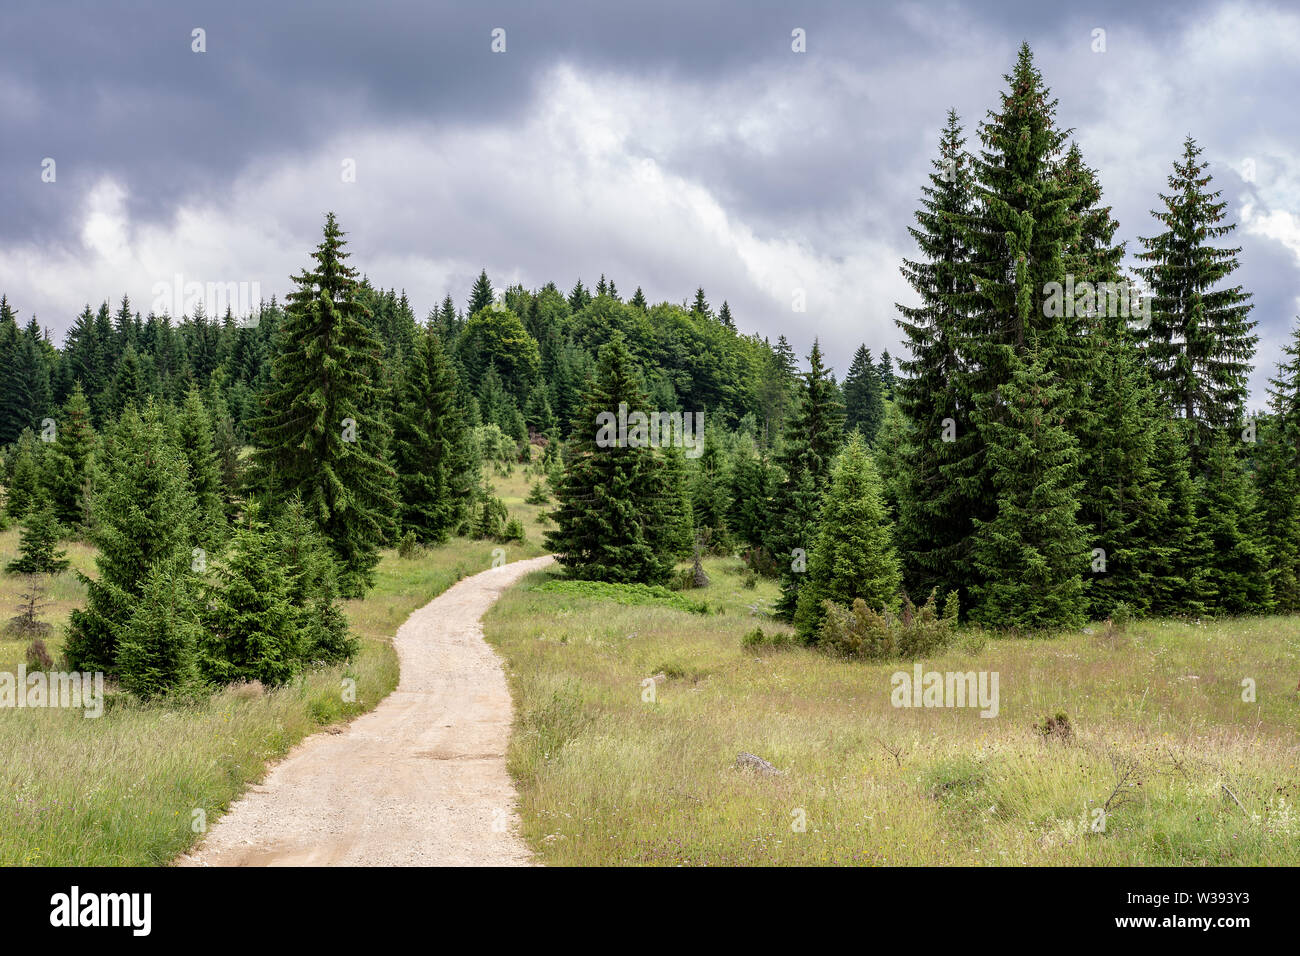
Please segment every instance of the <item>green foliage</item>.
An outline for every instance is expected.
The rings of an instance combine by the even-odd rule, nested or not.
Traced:
[[[871,660],[882,660],[896,657],[915,658],[933,654],[948,644],[955,634],[955,618],[946,606],[941,616],[936,609],[936,592],[932,591],[924,605],[917,609],[905,595],[901,612],[896,615],[890,608],[878,613],[861,599],[855,599],[850,607],[827,600],[817,639],[818,647],[834,655]]]
[[[401,382],[394,428],[393,459],[401,508],[400,521],[402,528],[424,543],[442,543],[465,518],[478,482],[478,462],[474,457],[471,437],[456,402],[457,378],[438,338],[428,330],[419,336]]]
[[[396,505],[393,471],[387,463],[389,428],[378,416],[383,403],[374,383],[381,375],[381,342],[370,327],[368,311],[360,301],[356,271],[346,264],[343,236],[332,213],[327,217],[323,240],[312,255],[314,267],[298,275],[280,328],[271,379],[262,399],[263,413],[255,424],[257,447],[254,454],[255,486],[270,494],[273,508],[297,494],[337,555],[341,589],[346,596],[360,596],[371,584],[380,544],[390,537]]]
[[[602,352],[598,373],[590,386],[581,420],[575,422],[575,436],[569,447],[565,473],[556,492],[558,508],[551,514],[558,527],[546,533],[547,546],[557,553],[557,559],[572,577],[599,581],[658,584],[666,580],[673,564],[664,513],[669,497],[664,482],[662,461],[650,445],[616,433],[621,405],[631,413],[646,408],[628,351],[618,336]]]
[[[196,648],[202,632],[195,618],[196,601],[192,575],[159,564],[149,568],[141,583],[140,592],[121,628],[116,655],[116,671],[124,688],[145,701],[189,687],[196,679]]]
[[[29,507],[20,536],[19,555],[5,567],[8,573],[35,574],[55,574],[66,570],[69,564],[64,551],[58,549],[59,526],[50,503],[45,498],[39,498]]]
[[[286,683],[301,666],[303,654],[300,646],[299,620],[291,600],[289,584],[273,532],[260,518],[260,507],[251,503],[236,527],[227,553],[217,567],[213,586],[209,588],[202,616],[204,628],[199,659],[203,678],[217,684],[257,680],[268,686]]]
[[[71,670],[116,672],[119,639],[142,596],[144,585],[151,575],[162,581],[175,581],[192,574],[196,506],[188,479],[188,467],[157,407],[150,401],[140,413],[132,405],[106,434],[95,508],[98,521],[90,542],[97,547],[95,579],[83,578],[88,588],[87,607],[72,612],[68,638],[64,650]],[[191,589],[167,586],[157,587],[153,598],[161,602],[153,627],[172,626],[171,619],[186,620],[184,610],[178,606],[174,614],[168,609],[191,593]]]
[[[873,610],[894,607],[902,580],[891,538],[891,529],[880,493],[878,477],[864,438],[855,432],[833,463],[830,486],[821,508],[819,531],[807,562],[807,581],[800,591],[793,623],[805,641],[812,644],[821,626],[826,601],[846,605],[860,598]]]
[[[602,581],[552,580],[537,586],[532,590],[548,593],[557,593],[585,599],[608,601],[631,606],[661,605],[696,614],[708,614],[708,603],[691,600],[665,586],[633,583],[618,583]]]
[[[43,483],[53,505],[55,517],[66,528],[74,531],[82,527],[87,518],[86,507],[90,494],[95,455],[98,439],[92,424],[89,403],[79,383],[63,405],[62,420],[58,423],[56,439],[46,450],[43,466]]]

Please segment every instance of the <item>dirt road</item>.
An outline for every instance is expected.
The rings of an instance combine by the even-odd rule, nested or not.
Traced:
[[[513,712],[502,665],[483,639],[479,619],[505,588],[553,559],[545,557],[511,563],[464,579],[415,613],[399,628],[394,640],[400,661],[399,687],[370,712],[349,723],[339,734],[319,733],[302,742],[230,808],[194,853],[178,861],[181,865],[248,866],[336,865],[357,866],[434,865],[528,865],[531,855],[515,833],[514,791],[503,760]]]

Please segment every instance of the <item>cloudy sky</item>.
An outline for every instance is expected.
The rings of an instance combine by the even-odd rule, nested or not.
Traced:
[[[593,283],[603,271],[628,295],[640,284],[651,299],[681,301],[702,284],[715,307],[727,298],[741,330],[786,335],[801,353],[819,336],[841,376],[857,343],[899,352],[893,302],[911,300],[897,266],[912,250],[907,231],[947,107],[956,108],[971,130],[995,103],[1020,41],[1027,39],[1089,163],[1097,168],[1131,251],[1157,229],[1149,213],[1188,132],[1202,143],[1243,247],[1239,280],[1254,294],[1261,341],[1253,387],[1255,403],[1300,305],[1300,7],[1263,2],[1093,3],[894,3],[524,2],[509,4],[313,0],[312,4],[124,2],[51,3],[5,0],[0,25],[0,286],[25,319],[34,314],[58,342],[81,307],[126,294],[147,313],[161,282],[246,283],[283,296],[332,208],[349,234],[355,263],[376,285],[406,290],[421,318],[447,291],[461,304],[481,266],[497,284]],[[807,313],[791,312],[797,289],[807,293]],[[806,53],[792,50],[794,30],[804,30]]]

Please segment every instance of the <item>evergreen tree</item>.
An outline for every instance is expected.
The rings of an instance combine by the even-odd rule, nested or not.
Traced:
[[[1257,323],[1249,318],[1251,295],[1238,286],[1221,287],[1237,268],[1239,248],[1218,248],[1209,243],[1234,231],[1236,223],[1223,223],[1227,201],[1216,201],[1222,192],[1209,190],[1208,162],[1197,162],[1202,149],[1190,135],[1185,140],[1183,157],[1167,180],[1171,193],[1159,195],[1165,207],[1152,213],[1166,230],[1151,238],[1142,238],[1144,267],[1139,270],[1151,295],[1151,320],[1139,337],[1160,395],[1196,426],[1191,432],[1193,464],[1200,467],[1216,428],[1239,429],[1257,337],[1251,333]]]
[[[401,528],[423,543],[442,543],[465,518],[472,498],[475,481],[472,471],[478,464],[472,459],[468,430],[457,406],[457,377],[438,338],[430,332],[419,336],[401,382],[394,429],[393,458],[401,507]]]
[[[728,302],[724,300],[718,315],[719,322],[724,326],[730,329],[735,329],[735,324],[729,308]]]
[[[879,479],[864,438],[853,433],[833,464],[830,485],[820,511],[819,528],[807,565],[807,579],[798,596],[794,622],[805,642],[813,643],[825,617],[824,601],[850,605],[859,597],[876,611],[895,605],[902,578],[891,538],[891,529],[880,492]]]
[[[629,434],[617,435],[620,406],[626,406],[630,423],[634,412],[645,413],[644,399],[623,338],[616,334],[601,351],[597,373],[589,388],[583,412],[575,422],[563,479],[556,491],[558,508],[552,513],[558,527],[546,532],[546,542],[570,576],[592,580],[659,584],[666,580],[673,564],[663,514],[669,501],[660,459],[629,423]]]
[[[643,312],[648,309],[647,301],[640,287],[638,285],[632,298],[629,302],[631,306]]]
[[[883,396],[889,400],[893,401],[896,381],[894,371],[893,360],[888,350],[883,350],[878,365],[877,371]]]
[[[695,541],[694,506],[684,453],[680,447],[669,445],[663,449],[663,470],[662,479],[666,497],[663,510],[665,525],[665,544],[670,555],[677,559],[688,558],[693,552]]]
[[[899,363],[904,375],[894,386],[898,408],[911,427],[895,426],[880,468],[887,487],[887,499],[897,515],[896,538],[908,590],[915,594],[965,592],[972,578],[969,557],[975,509],[972,497],[978,489],[983,446],[970,418],[974,395],[958,391],[968,379],[961,362],[966,350],[961,337],[973,334],[967,323],[975,305],[975,269],[968,237],[975,188],[971,158],[963,149],[966,140],[956,111],[949,110],[936,158],[911,233],[921,254],[917,260],[905,259],[901,270],[922,304],[913,307],[898,305],[898,323],[911,355]]]
[[[359,640],[351,633],[347,619],[338,603],[337,568],[329,547],[307,514],[300,497],[295,496],[288,501],[278,514],[274,524],[280,561],[285,573],[288,599],[295,611],[299,651],[307,662],[332,663],[353,658],[360,648]]]
[[[976,520],[972,559],[981,580],[971,588],[973,619],[988,626],[1027,629],[1076,626],[1083,620],[1087,601],[1081,572],[1087,567],[1088,550],[1078,518],[1077,444],[1064,425],[1064,389],[1049,375],[1042,352],[1031,348],[1023,362],[1015,358],[1012,379],[994,395],[981,400],[974,417],[986,441],[998,509],[992,520]]]
[[[389,432],[387,424],[375,416],[381,402],[373,381],[379,376],[380,344],[357,297],[356,271],[346,264],[343,236],[332,213],[327,217],[323,240],[312,255],[315,267],[296,276],[297,289],[291,294],[280,329],[280,346],[257,426],[258,445],[254,454],[257,483],[269,491],[275,506],[297,493],[329,542],[341,566],[340,586],[345,596],[359,596],[372,584],[379,546],[389,536],[396,507],[393,472],[387,463]]]
[[[590,294],[583,285],[581,279],[578,279],[574,287],[569,294],[567,301],[570,308],[571,312],[577,312],[587,307],[590,303],[592,298]]]
[[[1174,418],[1168,409],[1158,420],[1151,459],[1159,481],[1154,498],[1160,503],[1150,539],[1161,544],[1160,549],[1152,549],[1150,578],[1151,586],[1149,609],[1153,615],[1202,614],[1208,610],[1206,599],[1212,599],[1207,575],[1209,542],[1197,518],[1198,486],[1190,463],[1188,433],[1193,423]]]
[[[210,415],[196,388],[191,385],[178,415],[174,419],[176,442],[186,458],[190,486],[197,507],[193,529],[197,544],[210,552],[218,551],[226,535],[225,505],[219,460]]]
[[[491,305],[495,299],[495,293],[484,268],[476,280],[471,291],[466,314],[473,316]]]
[[[196,648],[201,632],[195,616],[195,585],[192,577],[175,574],[169,567],[156,565],[147,568],[139,585],[139,594],[125,610],[126,617],[121,627],[115,671],[119,676],[123,687],[140,698],[147,701],[190,686],[196,678]]]
[[[193,574],[193,530],[196,508],[189,484],[186,460],[171,438],[159,409],[150,401],[142,413],[130,406],[105,437],[96,502],[96,527],[90,541],[99,549],[96,558],[97,576],[93,579],[83,576],[88,592],[86,609],[73,611],[65,651],[70,669],[116,673],[119,641],[140,598],[151,570],[165,577],[179,578]]]
[[[774,478],[770,464],[750,443],[738,445],[731,467],[731,505],[728,515],[728,525],[737,539],[751,549],[762,548],[770,535],[771,515],[771,497]]]
[[[249,504],[235,529],[228,552],[217,569],[215,586],[209,589],[203,615],[204,631],[199,659],[204,678],[216,684],[255,680],[271,686],[286,683],[301,666],[297,615],[289,596],[289,587],[275,536],[261,519],[261,510],[255,502]]]
[[[22,519],[38,496],[40,491],[43,468],[43,443],[39,442],[30,429],[25,429],[21,434],[12,455],[6,490],[6,511],[9,516],[16,519]]]
[[[78,382],[64,404],[56,439],[46,450],[43,471],[44,486],[51,500],[55,516],[60,524],[74,533],[83,526],[87,518],[86,509],[96,448],[98,440],[91,421],[90,405]]]
[[[777,614],[785,620],[792,620],[806,569],[806,555],[811,546],[822,498],[829,484],[831,463],[843,439],[844,412],[823,362],[819,344],[815,341],[809,355],[810,371],[802,376],[803,386],[798,409],[787,425],[783,450],[778,460],[785,477],[774,493],[772,526],[768,549],[781,570],[782,595],[776,606]]]
[[[1277,376],[1269,379],[1269,392],[1272,415],[1259,436],[1258,469],[1256,477],[1262,511],[1265,542],[1271,557],[1271,578],[1276,610],[1281,613],[1300,612],[1300,321],[1290,342],[1282,346],[1283,358],[1277,365]]]
[[[1233,615],[1267,612],[1273,604],[1269,582],[1269,558],[1263,540],[1258,503],[1248,474],[1245,469],[1237,435],[1226,430],[1216,432],[1207,451],[1204,475],[1198,476],[1197,521],[1208,545],[1205,582],[1205,592],[1212,611]]]
[[[19,556],[6,566],[7,573],[38,574],[55,574],[67,569],[69,563],[65,552],[57,548],[59,537],[59,526],[52,507],[47,499],[41,496],[34,501],[29,509],[20,535]]]
[[[704,289],[701,287],[697,289],[691,309],[693,315],[704,317],[711,317],[712,313],[709,305],[705,297]]]
[[[879,372],[874,363],[870,350],[861,344],[855,354],[845,379],[843,390],[847,428],[860,432],[868,443],[873,442],[883,420],[884,408]]]

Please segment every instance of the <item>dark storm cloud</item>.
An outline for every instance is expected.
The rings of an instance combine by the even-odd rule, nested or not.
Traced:
[[[898,350],[892,307],[899,255],[912,251],[906,231],[948,106],[961,112],[974,150],[977,124],[996,101],[1020,40],[1027,39],[1090,163],[1096,165],[1131,252],[1155,228],[1149,215],[1186,131],[1199,137],[1235,218],[1252,195],[1260,212],[1295,210],[1296,167],[1270,178],[1267,144],[1281,157],[1295,154],[1297,130],[1288,101],[1300,78],[1291,59],[1274,53],[1254,62],[1250,24],[1271,9],[1265,5],[1095,3],[1071,10],[1050,4],[670,3],[368,4],[7,3],[0,15],[0,189],[0,263],[7,246],[74,258],[83,250],[87,198],[105,177],[120,185],[131,227],[168,223],[184,205],[234,219],[261,216],[298,254],[312,239],[322,209],[337,205],[369,262],[390,263],[380,283],[464,294],[459,284],[481,264],[537,282],[616,273],[621,288],[679,300],[703,282],[714,299],[729,298],[744,326],[773,336],[784,330],[802,351],[818,333],[842,369],[856,342]],[[614,150],[654,160],[665,174],[703,191],[730,220],[727,242],[795,243],[825,269],[862,260],[864,240],[880,254],[862,266],[859,300],[850,274],[833,305],[792,323],[786,289],[764,279],[773,249],[684,262],[675,232],[621,231],[614,218],[639,211],[636,195],[621,204],[555,200],[542,220],[502,169],[480,171],[486,151],[467,148],[465,135],[500,136],[517,168],[550,162],[569,145],[536,119],[554,105],[543,100],[559,65],[568,65],[598,93],[631,86],[625,136]],[[416,160],[349,196],[272,176],[278,164],[298,170],[352,135],[406,142]],[[1297,253],[1243,227],[1242,281],[1254,292],[1267,343],[1277,342],[1296,310]],[[71,302],[117,296],[117,287],[58,291],[56,282],[0,274],[0,287],[24,291],[21,307],[62,330],[71,318]],[[1187,73],[1188,35],[1207,62],[1230,78],[1217,88]],[[1232,166],[1252,152],[1261,153],[1261,186],[1244,182]],[[241,184],[260,177],[257,208],[240,207]],[[59,189],[40,183],[40,161],[58,161]],[[491,29],[506,28],[508,55],[490,54]],[[792,56],[790,30],[807,30],[808,54]],[[1108,51],[1100,57],[1089,46],[1094,26],[1107,30]],[[421,279],[417,257],[440,262],[438,277]],[[193,28],[206,30],[207,53],[191,52]]]

